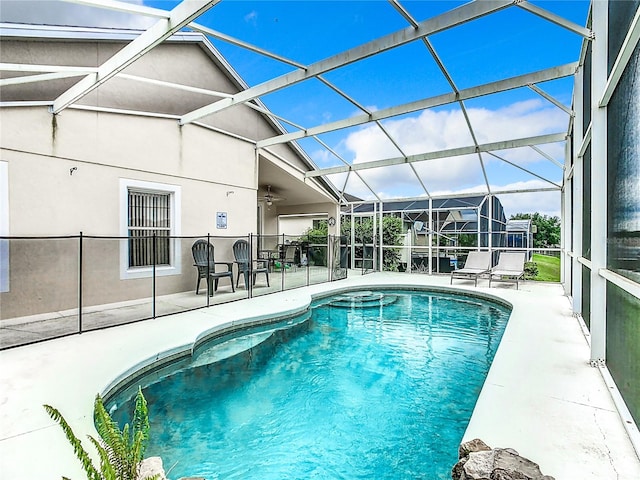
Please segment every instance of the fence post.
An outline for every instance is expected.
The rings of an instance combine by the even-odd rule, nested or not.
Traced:
[[[327,237],[327,259],[328,277],[328,281],[331,282],[333,281],[334,261],[334,240],[333,236],[328,234]],[[307,285],[309,284],[307,281]]]
[[[210,298],[209,294],[210,284],[211,279],[210,278],[210,264],[211,260],[209,256],[210,255],[210,251],[209,247],[210,243],[210,234],[208,231],[207,236],[207,266],[206,270],[207,274],[206,283],[206,295],[207,301],[206,306],[209,307],[210,305]]]
[[[284,291],[285,289],[285,272],[284,256],[285,248],[285,235],[283,232],[282,237],[282,242],[278,254],[281,265],[281,290]]]
[[[249,240],[249,265],[247,266],[248,270],[248,278],[247,282],[248,298],[252,298],[253,294],[252,289],[253,291],[253,260],[254,262],[253,255],[253,237],[251,233],[248,234]],[[233,275],[231,281],[233,282]],[[238,268],[240,265],[238,263]]]
[[[82,315],[83,279],[82,273],[83,269],[83,233],[84,232],[80,231],[79,240],[79,259],[78,282],[78,333],[82,333],[83,330],[82,325]]]
[[[156,319],[156,269],[157,257],[156,234],[154,231],[152,238],[153,243],[152,246],[152,255],[153,259],[152,270],[152,318]]]

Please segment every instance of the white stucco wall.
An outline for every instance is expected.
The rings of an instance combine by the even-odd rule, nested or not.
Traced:
[[[63,235],[76,234],[80,231],[93,235],[119,235],[120,215],[118,199],[118,184],[120,177],[182,186],[183,190],[181,214],[182,218],[182,235],[198,235],[215,232],[215,211],[228,211],[228,227],[224,235],[244,235],[255,230],[256,192],[254,145],[193,125],[179,127],[175,120],[70,110],[57,117],[55,128],[46,108],[0,109],[2,158],[9,163],[10,200],[10,235]]]
[[[194,125],[179,127],[175,120],[66,109],[54,122],[44,106],[39,108],[0,109],[1,160],[5,161],[9,186],[8,199],[9,236],[44,236],[61,235],[120,236],[122,223],[127,219],[120,202],[120,180],[126,179],[180,187],[181,204],[176,208],[181,228],[175,235],[242,237],[256,230],[256,168],[253,144]],[[9,318],[13,315],[68,309],[77,304],[77,285],[78,239],[54,240],[12,240],[9,249],[11,291],[2,294],[2,318]],[[116,239],[85,239],[84,244],[84,305],[100,304],[145,297],[150,294],[150,279],[122,280],[120,257],[126,244]],[[182,267],[157,282],[158,294],[193,289],[194,277],[190,248],[193,239],[184,239],[176,244],[176,261]],[[231,246],[234,239],[213,238],[218,260],[233,260]],[[227,212],[227,229],[216,229],[216,212]]]

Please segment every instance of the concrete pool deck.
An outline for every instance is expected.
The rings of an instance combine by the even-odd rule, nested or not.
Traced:
[[[510,447],[539,464],[543,472],[560,480],[637,480],[640,476],[640,462],[599,368],[590,367],[588,342],[560,285],[524,282],[517,291],[512,284],[499,284],[489,289],[487,280],[480,280],[476,289],[471,281],[455,280],[453,289],[489,294],[513,304],[513,311],[464,438],[481,438],[492,447]],[[305,309],[313,295],[354,287],[395,286],[449,286],[449,277],[414,274],[375,273],[327,284],[321,284],[103,330],[90,332],[0,352],[0,478],[18,480],[70,477],[83,478],[82,470],[59,426],[49,419],[41,404],[47,403],[60,410],[89,451],[94,452],[85,435],[94,433],[92,422],[92,403],[95,396],[133,366],[163,355],[167,351],[190,345],[204,332],[221,325],[231,325],[251,317],[265,318]]]

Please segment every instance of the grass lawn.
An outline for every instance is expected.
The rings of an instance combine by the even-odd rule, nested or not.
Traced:
[[[534,254],[532,260],[532,261],[536,263],[538,268],[538,274],[535,278],[536,281],[560,282],[560,259],[556,257],[538,254]]]

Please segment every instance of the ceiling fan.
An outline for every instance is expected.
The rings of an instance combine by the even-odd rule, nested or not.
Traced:
[[[271,189],[271,185],[267,185],[267,189],[265,194],[263,198],[266,205],[270,207],[274,202],[284,200],[286,199],[284,198],[274,194]]]

